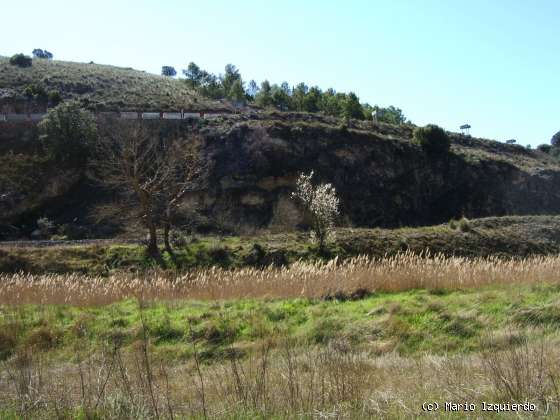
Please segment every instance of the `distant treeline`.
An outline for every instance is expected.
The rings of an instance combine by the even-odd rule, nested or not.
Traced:
[[[304,82],[292,87],[286,82],[279,84],[271,84],[267,79],[259,85],[253,79],[246,84],[239,70],[232,64],[226,65],[224,74],[216,75],[200,68],[196,63],[191,62],[186,69],[182,71],[185,77],[185,82],[202,95],[214,99],[227,99],[239,105],[252,104],[265,108],[271,107],[284,111],[321,112],[325,114],[344,118],[367,119],[372,120],[374,111],[378,121],[394,124],[403,124],[406,119],[401,109],[393,106],[386,108],[360,103],[358,96],[354,92],[347,93],[337,92],[331,88],[324,91],[316,86],[309,87]],[[162,74],[170,76],[176,74],[175,69],[165,65],[162,69]]]

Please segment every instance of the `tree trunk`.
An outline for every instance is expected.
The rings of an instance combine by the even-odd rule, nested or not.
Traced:
[[[173,254],[173,250],[170,244],[169,235],[170,237],[170,223],[166,221],[164,224],[164,243],[165,249],[169,254]]]
[[[164,232],[164,242],[165,250],[171,255],[173,255],[173,250],[170,244],[170,239],[169,239],[171,227],[171,210],[169,206],[166,208],[165,217],[163,222]]]
[[[149,221],[149,237],[148,241],[147,254],[154,259],[160,261],[161,257],[157,243],[157,235],[155,223],[153,221]]]

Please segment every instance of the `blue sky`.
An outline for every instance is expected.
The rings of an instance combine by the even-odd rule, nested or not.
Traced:
[[[30,53],[33,48],[44,48],[54,53],[55,59],[120,65],[158,73],[163,65],[174,65],[179,72],[191,61],[214,73],[222,72],[225,64],[233,62],[240,70],[245,80],[297,83],[303,81],[310,85],[356,92],[363,103],[399,106],[415,124],[435,123],[455,132],[465,122],[472,124],[471,134],[503,141],[515,137],[522,145],[547,143],[560,126],[560,57],[558,45],[560,38],[560,1],[475,0],[465,1],[396,0],[374,1],[187,1],[183,0],[135,1],[99,0],[87,2],[52,0],[12,2],[3,5],[0,32],[0,55],[11,55],[17,52]]]

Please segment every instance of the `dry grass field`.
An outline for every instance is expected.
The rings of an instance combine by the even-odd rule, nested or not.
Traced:
[[[560,412],[560,354],[558,350],[560,314],[560,257],[555,255],[525,258],[446,258],[440,255],[418,255],[406,252],[387,258],[359,257],[344,261],[300,262],[284,268],[201,269],[186,273],[157,272],[113,273],[108,278],[73,274],[62,275],[0,274],[0,418],[147,418],[414,418],[433,415],[423,403],[439,403],[438,418],[512,418],[557,417]],[[445,402],[475,404],[474,412],[444,410]],[[511,411],[514,403],[532,404],[529,411]]]

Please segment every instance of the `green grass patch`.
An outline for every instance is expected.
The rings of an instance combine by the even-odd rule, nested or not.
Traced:
[[[193,341],[205,362],[210,363],[232,351],[246,352],[264,340],[280,340],[289,335],[302,343],[325,345],[334,341],[345,342],[364,350],[376,353],[394,351],[404,354],[427,352],[438,354],[478,351],[489,346],[501,346],[516,342],[516,331],[527,327],[543,329],[548,334],[557,335],[560,324],[560,289],[555,286],[496,286],[473,290],[463,290],[442,294],[434,294],[424,290],[375,294],[359,300],[335,300],[302,299],[215,301],[167,301],[139,303],[132,299],[104,306],[80,307],[65,305],[28,305],[0,308],[0,357],[6,358],[19,346],[26,346],[59,358],[73,358],[76,348],[87,348],[110,344],[130,348],[143,338],[144,328],[156,353],[171,359],[190,358],[193,353]],[[490,343],[486,336],[489,331],[511,331]]]

